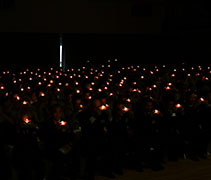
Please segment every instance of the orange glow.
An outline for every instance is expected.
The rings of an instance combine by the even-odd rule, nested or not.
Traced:
[[[113,96],[113,93],[110,93],[109,96]]]
[[[40,92],[40,96],[44,97],[46,95],[42,92]]]
[[[157,88],[157,86],[155,85],[153,85],[153,88]]]
[[[83,108],[84,107],[81,103],[80,106],[80,108]]]
[[[24,115],[23,118],[24,123],[27,124],[31,124],[31,120],[29,119],[28,115]]]
[[[76,90],[76,93],[80,93],[80,90]]]
[[[183,106],[181,104],[177,104],[176,107],[177,108],[181,108]]]
[[[23,101],[22,104],[25,105],[29,103],[27,101]]]
[[[167,90],[170,90],[171,88],[172,87],[168,86],[164,88]]]
[[[204,98],[200,98],[200,101],[203,102],[206,100]]]
[[[127,98],[129,99],[126,99],[127,102],[131,102],[131,99]]]
[[[108,108],[104,105],[103,105],[98,108],[101,110],[106,110]]]
[[[154,114],[160,114],[160,111],[156,109],[154,110]]]
[[[129,111],[129,108],[125,107],[122,109],[122,111],[127,112]]]
[[[64,126],[68,123],[65,121],[60,121],[60,125],[63,126]]]
[[[1,90],[4,90],[6,88],[3,86],[1,86]]]

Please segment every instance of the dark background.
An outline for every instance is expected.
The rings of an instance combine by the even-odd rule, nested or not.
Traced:
[[[125,1],[101,1],[91,0],[69,1],[62,0],[60,1],[39,1],[13,0],[0,0],[0,67],[42,67],[59,67],[59,36],[62,32],[63,38],[63,43],[67,67],[84,63],[89,60],[97,64],[102,63],[109,59],[118,58],[119,62],[123,64],[170,63],[182,62],[197,63],[201,64],[208,63],[211,57],[211,14],[210,1],[204,0],[185,1],[149,0],[135,1],[137,0]]]

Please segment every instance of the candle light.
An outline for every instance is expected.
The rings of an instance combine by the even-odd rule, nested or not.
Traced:
[[[113,96],[113,93],[110,93],[109,96]]]
[[[156,109],[155,109],[153,113],[156,114],[160,114],[160,111]]]
[[[164,88],[167,90],[170,90],[171,88],[172,87],[168,86]]]
[[[104,105],[102,105],[98,108],[101,110],[106,110],[108,108]]]
[[[200,98],[200,101],[203,102],[206,100],[204,98]]]
[[[23,101],[22,104],[25,105],[29,103],[27,101]]]
[[[27,124],[31,124],[31,121],[27,115],[23,116],[23,118],[24,124],[29,125]]]
[[[124,109],[123,107],[122,111],[126,112],[130,111],[128,110],[130,109],[124,106]]]
[[[125,100],[128,102],[132,102],[131,101],[129,98]]]
[[[80,93],[80,90],[76,90],[76,93]]]
[[[1,90],[4,90],[6,88],[3,86],[1,86]]]
[[[44,97],[46,95],[42,92],[40,92],[40,96]]]
[[[67,122],[62,120],[62,121],[59,122],[61,126],[65,126],[67,123]]]
[[[176,107],[177,108],[181,108],[183,106],[181,104],[177,104]]]

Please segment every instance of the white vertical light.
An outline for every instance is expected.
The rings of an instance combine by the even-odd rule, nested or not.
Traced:
[[[62,57],[62,44],[60,44],[60,66],[61,68],[63,64]]]

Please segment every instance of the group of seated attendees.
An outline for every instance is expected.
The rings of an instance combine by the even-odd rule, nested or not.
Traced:
[[[211,70],[209,65],[189,65],[184,63],[172,65],[150,65],[122,66],[110,61],[104,65],[96,66],[89,64],[85,66],[63,70],[59,68],[39,69],[30,68],[18,71],[2,70],[0,74],[0,147],[1,167],[3,167],[2,176],[9,180],[15,177],[19,180],[59,180],[68,179],[75,180],[79,179],[92,180],[98,175],[113,178],[117,175],[123,175],[123,168],[139,171],[149,168],[155,171],[164,169],[166,162],[182,159],[191,159],[195,161],[208,158],[208,147],[211,137]]]

